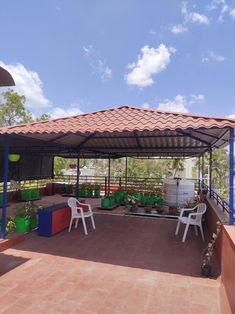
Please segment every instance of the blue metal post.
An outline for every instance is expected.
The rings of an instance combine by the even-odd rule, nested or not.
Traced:
[[[202,188],[204,188],[204,153],[202,156]]]
[[[200,157],[198,157],[198,190],[200,193]]]
[[[229,218],[229,224],[232,225],[234,224],[234,129],[230,127],[229,149],[229,187],[230,185],[229,194],[229,205],[230,209]]]
[[[210,198],[212,197],[212,146],[209,150],[209,184]]]
[[[7,202],[7,191],[8,173],[8,150],[9,152],[8,144],[5,144],[4,149],[4,160],[3,179],[3,195],[2,214],[2,221],[1,238],[4,239],[5,239],[6,235],[6,222],[7,216],[6,218]]]

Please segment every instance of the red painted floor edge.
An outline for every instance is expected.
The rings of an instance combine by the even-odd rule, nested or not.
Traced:
[[[0,252],[1,252],[15,245],[24,241],[25,240],[25,236],[23,235],[17,235],[13,237],[8,239],[2,240],[0,240]]]

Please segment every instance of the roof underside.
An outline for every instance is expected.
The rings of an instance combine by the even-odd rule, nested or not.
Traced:
[[[215,118],[174,113],[169,113],[142,109],[126,106],[114,109],[106,110],[88,114],[48,121],[39,122],[33,124],[10,127],[0,129],[0,140],[3,144],[7,138],[12,152],[31,153],[37,152],[68,157],[75,157],[79,153],[82,158],[105,158],[109,157],[114,158],[128,156],[151,157],[149,156],[170,157],[191,157],[200,155],[205,152],[211,147],[223,147],[228,144],[229,134],[229,128],[235,128],[235,120],[229,119]]]

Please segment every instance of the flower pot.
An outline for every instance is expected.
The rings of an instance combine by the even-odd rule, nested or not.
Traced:
[[[19,233],[26,233],[30,231],[30,218],[28,217],[15,217],[16,232]]]

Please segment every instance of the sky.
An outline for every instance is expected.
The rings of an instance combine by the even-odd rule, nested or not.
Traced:
[[[16,83],[15,91],[26,96],[26,106],[36,117],[46,112],[54,118],[112,108],[128,104],[136,107],[219,116],[235,117],[235,0],[186,1],[174,0],[95,0],[91,1],[77,0],[42,0],[38,1],[26,0],[0,0],[0,65],[11,73]]]

